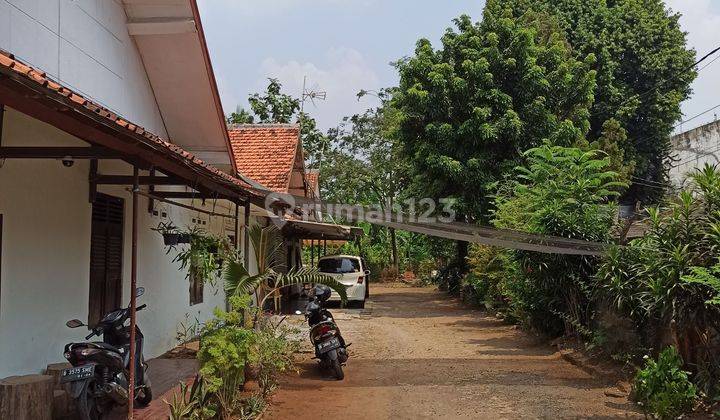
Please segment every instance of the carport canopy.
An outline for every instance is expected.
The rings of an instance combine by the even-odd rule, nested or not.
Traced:
[[[362,228],[336,224],[297,220],[285,220],[281,230],[284,235],[290,237],[297,239],[322,240],[355,240],[362,236],[364,232]]]

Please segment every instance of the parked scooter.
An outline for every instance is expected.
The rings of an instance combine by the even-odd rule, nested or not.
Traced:
[[[310,327],[310,339],[315,349],[315,358],[319,359],[321,368],[331,370],[339,381],[345,378],[342,366],[348,359],[347,346],[332,315],[323,305],[331,296],[331,289],[323,285],[316,285],[309,297],[308,295],[309,300],[304,313]]]
[[[83,420],[96,420],[111,412],[116,406],[128,404],[129,361],[130,349],[130,328],[124,324],[130,317],[130,307],[111,311],[96,325],[85,339],[89,340],[94,336],[103,336],[103,341],[72,343],[65,345],[64,357],[74,366],[61,372],[60,383],[71,383],[71,397],[76,399],[78,409]],[[147,373],[147,365],[142,354],[143,336],[140,330],[136,325],[135,399],[138,405],[145,406],[152,400],[150,379]],[[86,326],[80,320],[72,319],[65,324],[71,328]],[[144,288],[137,288],[137,297],[144,295]],[[137,311],[144,309],[147,305],[137,306]]]

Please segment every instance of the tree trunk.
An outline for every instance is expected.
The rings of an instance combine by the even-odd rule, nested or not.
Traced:
[[[392,266],[395,273],[399,275],[398,253],[396,233],[394,228],[389,228],[391,238],[392,258]]]
[[[456,264],[460,275],[464,275],[468,270],[467,262],[468,250],[469,243],[464,241],[457,241],[456,244],[457,245]]]
[[[49,375],[26,375],[24,376],[13,376],[0,380],[0,419],[27,420],[52,420],[53,388],[53,377]]]

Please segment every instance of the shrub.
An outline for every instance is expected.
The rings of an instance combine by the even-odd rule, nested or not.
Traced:
[[[514,267],[507,250],[489,246],[479,245],[472,245],[469,250],[468,261],[470,272],[464,280],[465,284],[473,289],[478,304],[492,311],[505,312],[508,306],[509,298],[509,276],[513,275]]]
[[[293,355],[299,348],[299,343],[289,339],[289,335],[296,331],[273,324],[269,318],[263,317],[255,324],[255,328],[247,328],[244,313],[248,311],[251,299],[247,294],[229,296],[230,310],[226,312],[215,308],[215,318],[205,323],[200,333],[200,347],[197,356],[200,366],[200,373],[190,389],[185,385],[181,385],[181,393],[175,396],[171,402],[167,402],[173,419],[185,418],[194,420],[211,419],[253,419],[264,406],[264,398],[276,387],[278,375],[293,368]],[[245,370],[248,365],[256,366],[259,373],[258,380],[262,392],[247,397],[241,394],[245,379]]]
[[[201,333],[200,347],[197,356],[201,367],[200,371],[207,383],[210,392],[230,392],[241,387],[244,382],[244,373],[245,365],[252,357],[251,349],[256,339],[255,333],[243,326],[244,322],[242,312],[249,304],[249,296],[234,296],[230,298],[231,311],[227,312],[215,308],[215,318],[205,324]]]
[[[694,372],[695,383],[706,394],[715,397],[719,394],[720,363],[716,357],[717,347],[720,343],[720,308],[717,298],[720,287],[720,272],[716,266],[720,261],[717,256],[720,243],[720,214],[717,209],[720,202],[720,171],[714,167],[707,166],[692,176],[694,183],[690,188],[669,199],[661,205],[647,210],[649,230],[644,237],[633,241],[625,248],[612,249],[605,257],[598,274],[605,300],[612,302],[621,313],[633,319],[639,332],[644,334],[647,347],[658,348],[668,344],[674,344],[688,368]]]
[[[294,368],[294,360],[293,356],[299,349],[299,341],[290,339],[290,334],[297,331],[284,327],[280,324],[275,325],[270,319],[263,319],[259,324],[259,329],[256,334],[256,339],[253,346],[253,362],[256,364],[258,372],[258,383],[262,391],[262,396],[265,397],[276,388],[278,376]]]
[[[585,151],[575,148],[548,145],[526,151],[527,165],[517,169],[517,177],[500,186],[497,196],[494,223],[497,227],[514,229],[532,233],[608,243],[616,211],[613,199],[623,184],[616,181],[618,174],[607,169],[611,162],[598,151]],[[510,295],[510,307],[523,321],[542,332],[554,335],[579,333],[590,326],[592,319],[592,301],[593,277],[596,271],[597,258],[586,256],[547,254],[525,251],[511,251],[508,260],[515,273],[507,279],[506,293]]]
[[[638,371],[634,382],[633,389],[635,398],[643,407],[646,412],[663,419],[672,418],[692,409],[696,394],[696,389],[689,379],[688,373],[682,369],[683,363],[682,359],[674,347],[668,347],[659,354],[657,361],[646,356],[645,366],[642,370]]]

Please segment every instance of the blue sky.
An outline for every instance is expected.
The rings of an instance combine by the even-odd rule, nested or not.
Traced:
[[[375,103],[370,97],[358,102],[355,94],[361,89],[377,89],[397,84],[397,74],[389,63],[412,53],[418,37],[427,37],[436,45],[446,28],[452,24],[452,19],[464,13],[475,19],[480,18],[484,1],[452,0],[199,0],[203,23],[225,111],[229,113],[239,104],[247,108],[247,96],[251,93],[262,91],[268,77],[278,77],[289,94],[300,95],[304,75],[308,78],[308,87],[327,91],[327,101],[306,105],[306,110],[316,117],[321,128],[325,129],[336,125],[343,116],[359,112]],[[688,33],[689,44],[701,55],[720,45],[720,0],[668,0],[668,6],[684,14],[681,24]],[[702,71],[694,86],[695,94],[682,108],[688,118],[720,103],[720,59]],[[685,130],[715,118],[711,112],[684,125]]]

